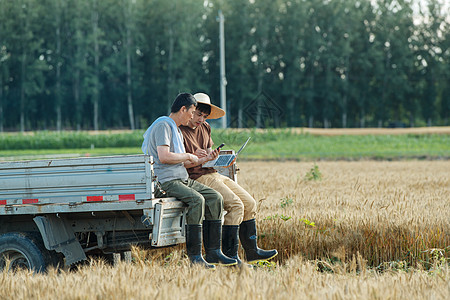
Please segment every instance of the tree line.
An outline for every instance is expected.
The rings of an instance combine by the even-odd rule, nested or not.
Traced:
[[[217,17],[219,8],[225,16],[225,38],[228,123],[230,127],[381,127],[399,123],[407,126],[448,125],[450,106],[450,16],[444,2],[437,0],[420,1],[416,0],[227,0],[169,0],[0,0],[0,131],[132,128],[146,128],[156,117],[168,113],[171,103],[178,92],[207,92],[215,104],[220,104],[219,27]]]

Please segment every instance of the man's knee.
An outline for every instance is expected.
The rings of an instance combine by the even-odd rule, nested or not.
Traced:
[[[207,198],[207,201],[210,201],[223,203],[223,198],[221,194],[212,188],[208,187],[207,187],[203,190],[205,191],[201,194]]]
[[[204,207],[205,203],[205,199],[202,195],[197,193],[192,196],[190,202],[190,206],[195,207]]]
[[[204,208],[205,198],[201,195],[192,195],[192,197],[190,197],[189,201],[185,202],[188,206],[188,210],[186,223],[189,224],[201,224],[202,220],[203,220],[205,211]]]
[[[214,201],[217,206],[220,206],[220,209],[223,209],[224,205],[224,200],[223,196],[219,193],[217,191],[213,190],[214,191],[213,196]]]
[[[224,199],[222,195],[218,192],[214,190],[215,194],[216,193],[218,200],[219,201],[223,203],[224,201]]]
[[[243,216],[245,209],[244,204],[240,201],[236,202],[235,201],[231,207],[231,210],[235,212],[237,215],[241,215]]]
[[[244,205],[240,198],[235,194],[233,193],[225,193],[227,194],[223,194],[224,207],[228,212],[228,210],[241,211],[243,212],[244,210]]]
[[[205,219],[210,220],[217,220],[222,218],[223,208],[223,199],[222,195],[221,195],[214,190],[211,190],[208,194],[205,203]]]
[[[234,220],[242,220],[244,213],[245,210],[244,205],[240,200],[239,198],[235,196],[234,198],[230,199],[224,198],[225,203],[224,206],[224,210],[228,212],[227,213],[228,218],[230,218]],[[236,223],[239,224],[240,222]]]

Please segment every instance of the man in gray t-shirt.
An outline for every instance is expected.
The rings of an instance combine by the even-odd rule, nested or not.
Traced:
[[[171,142],[173,137],[171,125],[166,121],[161,121],[154,125],[153,129],[150,134],[149,153],[154,159],[154,170],[158,178],[159,183],[163,184],[164,183],[176,179],[187,180],[189,176],[183,162],[178,163],[174,164],[164,164],[160,161],[157,150],[158,146],[169,146],[169,152],[175,153],[174,144]],[[177,130],[183,139],[179,128],[177,126]]]
[[[188,207],[186,219],[186,245],[188,257],[192,263],[200,264],[213,269],[215,264],[228,265],[236,265],[237,261],[224,255],[220,249],[222,232],[221,222],[223,209],[223,198],[218,192],[196,181],[189,179],[186,168],[198,162],[198,157],[185,151],[183,143],[183,138],[178,126],[187,124],[193,116],[197,103],[194,97],[188,93],[183,93],[178,95],[171,107],[171,115],[158,118],[147,130],[144,135],[144,141],[142,147],[143,152],[153,156],[155,162],[154,170],[162,189],[168,197],[174,197],[185,203]],[[201,253],[202,239],[202,230],[205,250],[210,262],[209,264],[204,260]],[[158,189],[155,194],[158,198],[164,196]]]

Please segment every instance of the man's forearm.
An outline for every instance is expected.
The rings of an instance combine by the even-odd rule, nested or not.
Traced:
[[[190,161],[185,162],[184,164],[185,168],[192,168],[203,164],[207,162],[208,161],[208,157],[201,157],[203,158],[199,158],[197,163],[193,163]]]
[[[182,163],[188,161],[189,157],[190,157],[188,153],[177,153],[169,152],[159,158],[161,162],[161,163],[168,164],[175,164]]]

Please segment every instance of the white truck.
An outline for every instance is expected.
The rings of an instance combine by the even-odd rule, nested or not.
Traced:
[[[185,242],[186,206],[175,198],[154,198],[154,192],[156,188],[152,157],[147,155],[120,156],[8,162],[0,162],[0,269],[28,268],[37,271],[44,271],[50,266],[68,266],[85,259],[89,254],[102,255],[123,254],[130,250],[132,245],[148,248],[174,245]],[[235,165],[220,172],[235,179]]]

